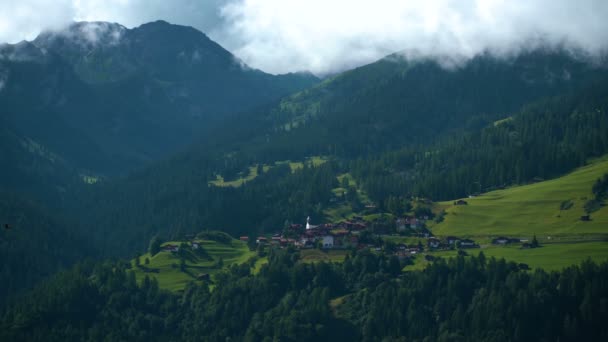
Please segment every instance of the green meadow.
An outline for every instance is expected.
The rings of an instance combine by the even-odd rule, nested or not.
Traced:
[[[466,198],[467,205],[454,205],[453,201],[439,203],[435,209],[446,211],[445,220],[438,224],[431,224],[430,228],[434,234],[441,237],[450,235],[472,238],[481,245],[480,249],[467,250],[471,255],[483,251],[487,257],[503,258],[528,265],[533,268],[542,268],[548,270],[556,270],[582,261],[588,258],[598,261],[608,260],[608,208],[603,207],[591,214],[591,221],[582,221],[580,216],[587,215],[583,207],[585,202],[592,198],[591,188],[595,181],[608,172],[608,157],[602,157],[560,178],[527,185],[489,192],[474,198]],[[490,244],[492,237],[503,236],[531,239],[535,234],[542,247],[533,249],[521,249],[519,244],[507,246],[494,246]],[[415,264],[407,269],[419,269],[424,267],[427,261],[418,256]],[[436,256],[447,257],[456,255],[456,251],[432,252]]]
[[[345,257],[350,252],[347,250],[328,250],[308,249],[304,249],[300,251],[300,261],[307,263],[312,263],[324,261],[327,262],[340,262],[344,261]]]
[[[548,271],[559,270],[575,264],[579,264],[586,259],[590,259],[598,262],[605,261],[608,257],[608,242],[579,242],[575,243],[558,243],[542,244],[541,247],[532,249],[521,249],[520,245],[506,246],[482,246],[482,248],[472,249],[466,249],[467,254],[476,256],[482,251],[487,258],[493,257],[497,259],[504,259],[518,263],[523,263],[528,265],[532,269],[541,268]],[[414,260],[414,264],[406,266],[404,270],[410,271],[424,269],[429,263],[424,257],[425,254],[436,256],[434,257],[449,258],[457,256],[457,250],[447,250],[445,251],[428,252],[417,256]]]
[[[221,175],[217,175],[215,180],[209,182],[209,184],[220,187],[240,187],[245,183],[254,180],[258,175],[258,169],[257,165],[253,165],[255,166],[250,166],[246,174],[241,175],[241,177],[230,181],[226,181]],[[295,172],[300,169],[304,168],[304,162],[300,161],[292,161],[287,160],[275,162],[275,166],[276,165],[288,164],[292,172]],[[327,161],[327,158],[319,156],[312,156],[314,157],[307,158],[305,162],[309,163],[315,167],[321,165]],[[262,167],[263,171],[266,172],[271,169],[274,165],[263,164]]]
[[[194,240],[200,243],[207,255],[203,257],[199,254],[194,252],[188,251],[185,260],[185,268],[182,272],[180,268],[180,258],[174,253],[162,251],[153,256],[148,253],[144,254],[140,257],[140,262],[143,267],[139,268],[135,266],[135,261],[132,260],[133,269],[138,281],[141,281],[146,275],[156,278],[161,288],[173,291],[183,290],[188,283],[192,281],[200,281],[195,278],[200,274],[209,274],[212,281],[215,274],[233,264],[242,264],[247,262],[255,256],[255,252],[251,251],[244,242],[233,239],[229,244],[225,244],[214,241],[206,240]],[[179,245],[181,241],[171,241],[163,244],[163,246],[168,244]],[[145,264],[145,258],[149,258],[149,265]],[[258,266],[256,262],[256,268],[261,267],[262,263]],[[223,265],[219,265],[221,259]]]
[[[580,219],[585,213],[583,206],[586,201],[592,198],[591,188],[594,182],[608,171],[608,158],[602,158],[559,178],[528,185],[493,191],[474,198],[465,198],[469,205],[454,205],[452,201],[439,203],[439,208],[446,210],[445,221],[431,227],[435,235],[448,235],[478,237],[504,235],[530,238],[535,234],[541,240],[561,239],[586,240],[591,236],[600,237],[608,235],[608,209],[604,207],[591,214],[591,221],[585,222]],[[569,203],[570,208],[561,211],[562,203]]]

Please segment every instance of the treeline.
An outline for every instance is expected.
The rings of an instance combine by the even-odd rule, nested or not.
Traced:
[[[426,147],[412,147],[381,155],[371,160],[363,159],[350,163],[348,167],[374,200],[381,201],[390,195],[415,195],[440,200],[451,199],[512,185],[522,184],[556,177],[585,164],[588,159],[608,153],[608,82],[602,82],[576,93],[547,99],[526,107],[516,114],[476,132],[466,133]]]
[[[337,340],[374,341],[399,340],[406,341],[543,341],[606,340],[608,329],[604,323],[608,317],[608,284],[604,281],[608,276],[608,263],[598,264],[587,261],[559,272],[524,271],[514,263],[483,256],[437,260],[423,272],[402,273],[399,260],[364,251],[353,253],[341,264],[309,264],[298,262],[298,253],[291,251],[272,251],[268,263],[257,275],[251,275],[249,265],[234,266],[218,276],[213,291],[206,285],[191,285],[180,295],[159,290],[156,281],[146,278],[138,285],[127,264],[107,262],[103,264],[83,263],[43,284],[4,313],[0,321],[0,338],[4,340],[141,340],[274,341],[333,341]]]

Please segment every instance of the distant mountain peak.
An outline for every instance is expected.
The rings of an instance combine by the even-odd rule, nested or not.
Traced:
[[[46,31],[42,32],[33,42],[37,46],[49,48],[49,47],[58,45],[62,46],[67,45],[79,46],[82,48],[92,48],[98,46],[118,45],[126,33],[127,28],[117,23],[101,22],[76,22],[61,30]]]

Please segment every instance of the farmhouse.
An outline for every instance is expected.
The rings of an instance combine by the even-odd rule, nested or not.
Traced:
[[[501,237],[497,237],[492,240],[492,244],[497,245],[504,245],[512,243],[517,243],[521,241],[520,239],[515,238]]]
[[[333,248],[334,246],[334,237],[331,235],[327,235],[322,237],[322,247],[325,248]]]
[[[457,237],[452,236],[448,236],[446,239],[447,244],[452,245],[456,244],[456,243],[461,240]]]
[[[256,243],[259,244],[263,244],[267,243],[268,239],[266,237],[260,236],[256,239]]]
[[[436,249],[440,247],[441,245],[441,243],[439,239],[432,237],[430,238],[429,238],[427,242],[427,246],[432,249]]]
[[[179,247],[178,245],[166,244],[168,245],[164,245],[162,250],[166,252],[177,252],[179,251]]]
[[[469,239],[464,239],[460,241],[460,247],[463,248],[473,248],[478,247],[474,241]]]
[[[196,278],[198,280],[202,280],[209,281],[210,279],[210,275],[207,273],[199,273]]]

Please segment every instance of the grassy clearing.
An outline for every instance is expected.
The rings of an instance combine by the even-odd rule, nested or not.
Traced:
[[[488,246],[478,249],[469,249],[465,251],[469,254],[477,256],[482,251],[486,257],[504,258],[508,261],[528,264],[532,269],[539,268],[550,271],[553,270],[560,270],[566,267],[577,264],[589,258],[598,262],[605,261],[608,257],[608,242],[578,242],[576,243],[555,243],[542,245],[542,247],[533,249],[521,249],[519,245],[515,246]],[[409,271],[424,269],[430,262],[425,260],[424,255],[419,255],[415,260],[414,265],[409,265],[404,268]],[[455,257],[457,253],[456,249],[446,251],[430,252],[426,253],[436,257],[447,258]]]
[[[300,257],[302,262],[309,263],[319,262],[323,261],[328,262],[343,262],[345,258],[349,251],[345,250],[327,250],[309,249],[305,249],[300,251]]]
[[[357,214],[348,203],[337,203],[324,210],[325,219],[330,222],[337,222],[351,218]],[[357,188],[357,196],[360,202],[365,204],[371,202],[367,194],[363,190],[359,189],[355,180],[348,172],[337,176],[338,183],[342,185],[345,179],[348,181],[348,186]],[[335,197],[340,197],[349,190],[341,186],[332,189],[332,191]]]
[[[268,263],[268,257],[263,257],[257,259],[253,267],[252,273],[255,274],[259,273],[260,269],[261,271],[262,266]]]
[[[203,273],[210,274],[212,279],[214,274],[233,264],[241,264],[246,262],[254,256],[255,252],[250,251],[245,243],[238,240],[234,240],[228,245],[222,244],[215,241],[203,240],[198,240],[211,258],[206,258],[198,257],[193,253],[189,259],[185,262],[186,265],[185,272],[180,270],[180,258],[172,253],[168,252],[160,252],[151,258],[149,252],[140,257],[140,261],[142,265],[152,270],[158,270],[158,272],[146,272],[142,269],[135,267],[134,259],[132,262],[134,272],[138,281],[142,281],[145,275],[156,278],[161,288],[173,291],[178,291],[183,290],[188,283],[192,281],[196,281],[196,275]],[[216,267],[220,257],[223,261],[223,268]],[[163,244],[172,244],[179,245],[181,242],[174,241]],[[149,265],[143,264],[147,257],[150,261]]]
[[[293,162],[295,161],[285,160],[287,161],[279,161],[275,163],[278,164],[289,164],[292,173],[303,168],[304,166],[304,162],[298,161]],[[319,166],[328,161],[326,160],[329,160],[325,157],[319,156],[314,156],[312,157],[306,158],[305,162],[310,163],[315,167]]]
[[[257,165],[249,167],[247,175],[242,175],[241,177],[231,181],[227,181],[220,175],[216,175],[216,179],[208,183],[211,185],[222,187],[239,187],[246,183],[255,179],[258,175],[258,169]],[[286,161],[279,161],[275,163],[276,165],[285,164],[289,164],[291,171],[294,172],[304,167],[304,162],[293,162],[288,160]],[[310,163],[315,167],[324,164],[328,159],[325,157],[318,156],[314,156],[306,159],[306,163]],[[266,172],[274,166],[263,164],[262,167],[264,172]]]
[[[247,175],[244,177],[239,178],[235,180],[229,181],[225,181],[221,175],[217,175],[215,180],[210,182],[211,185],[222,187],[240,187],[245,183],[254,179],[258,176],[257,166],[251,166]],[[263,165],[264,172],[268,171],[271,167],[267,165]]]
[[[571,236],[599,235],[608,234],[608,208],[605,207],[591,214],[592,222],[581,222],[580,217],[585,214],[583,206],[586,201],[591,198],[591,187],[596,180],[608,171],[608,158],[602,158],[567,175],[556,179],[528,185],[490,192],[475,198],[466,199],[468,205],[454,206],[451,201],[438,204],[448,212],[443,222],[432,227],[433,233],[440,235],[473,236],[490,236],[503,235],[529,237],[535,234],[540,238],[567,238]],[[571,201],[572,205],[569,210],[560,210],[561,202]]]
[[[542,247],[533,249],[521,249],[517,246],[484,248],[482,250],[486,256],[490,257],[503,258],[520,263],[525,263],[534,268],[542,268],[546,270],[558,270],[571,265],[578,264],[585,259],[590,258],[595,261],[605,261],[608,257],[608,242],[579,242],[577,243],[545,244]],[[472,253],[478,253],[478,251]]]
[[[324,210],[325,219],[330,222],[338,222],[343,220],[352,218],[355,214],[352,208],[349,204],[344,203],[340,203],[335,205],[328,209]]]

